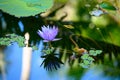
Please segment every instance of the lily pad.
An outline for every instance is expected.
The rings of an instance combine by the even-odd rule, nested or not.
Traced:
[[[33,16],[42,12],[44,12],[52,7],[53,3],[53,0],[0,0],[0,9],[5,12],[11,14],[9,15],[13,15],[17,17],[22,17]]]
[[[97,56],[97,55],[102,53],[102,50],[91,50],[90,49],[89,54],[93,56]]]
[[[89,55],[90,54],[85,54],[81,56],[81,59],[85,60],[83,59],[88,59]]]

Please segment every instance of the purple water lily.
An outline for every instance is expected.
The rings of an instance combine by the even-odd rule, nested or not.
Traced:
[[[49,25],[47,26],[43,26],[41,32],[39,29],[37,33],[39,34],[38,35],[44,39],[43,41],[45,42],[56,41],[61,39],[59,38],[55,38],[58,33],[58,27],[52,26],[54,27],[50,27]]]

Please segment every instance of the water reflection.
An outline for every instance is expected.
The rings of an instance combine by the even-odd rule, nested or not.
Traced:
[[[32,56],[31,69],[30,76],[30,80],[120,80],[119,76],[115,77],[109,76],[105,76],[104,70],[102,68],[98,67],[93,67],[87,70],[86,68],[85,70],[80,67],[78,68],[76,67],[70,68],[68,64],[67,63],[60,68],[60,69],[50,72],[46,71],[43,67],[44,66],[40,67],[41,62],[42,64],[43,59],[41,57],[40,59],[41,53],[41,51],[43,47],[43,43],[41,41],[39,45],[38,44],[39,49],[35,51],[33,51]],[[22,48],[21,48],[15,43],[12,45],[8,46],[8,47],[5,52],[5,59],[8,63],[9,62],[6,67],[7,69],[6,76],[6,80],[20,80],[21,69],[22,59]],[[0,80],[2,80],[1,78]]]
[[[62,74],[65,72],[61,71],[63,70],[61,67],[61,70],[51,72],[46,71],[43,67],[40,67],[40,65],[42,62],[43,61],[42,58],[40,58],[42,46],[43,45],[41,41],[38,47],[39,47],[39,50],[35,51],[33,51],[32,55],[31,70],[30,76],[30,80],[66,80],[64,76],[66,74]],[[21,48],[15,43],[12,45],[8,46],[8,47],[5,52],[5,57],[6,61],[7,61],[11,64],[7,64],[7,71],[6,76],[7,80],[20,80],[21,68],[22,64],[21,66],[22,62],[22,48]]]
[[[120,80],[120,76],[115,76],[117,77],[113,76],[107,76],[102,68],[103,67],[97,66],[95,67],[93,67],[88,70],[86,71],[88,72],[85,72],[81,79],[82,80]]]

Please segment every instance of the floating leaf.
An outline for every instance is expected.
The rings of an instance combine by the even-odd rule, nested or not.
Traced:
[[[96,50],[97,55],[98,54],[101,54],[102,52],[102,50]]]
[[[97,55],[102,53],[102,50],[91,50],[90,49],[89,54],[93,56],[97,56]]]
[[[83,64],[85,63],[80,63],[80,67],[81,66],[84,68],[88,68],[90,66],[88,65]]]
[[[97,55],[95,50],[90,50],[89,53],[90,55],[95,56]]]
[[[89,65],[90,64],[88,60],[84,60],[83,62],[85,65]]]
[[[88,57],[88,59],[90,62],[95,60],[93,59],[95,58],[90,57]]]
[[[7,46],[12,44],[13,42],[17,42],[20,47],[24,47],[26,45],[24,44],[25,38],[24,37],[16,35],[17,34],[7,34],[9,35],[5,35],[7,36],[3,38],[0,38],[0,45],[4,45]]]
[[[111,10],[116,10],[116,8],[111,4],[107,2],[102,2],[100,5],[101,8]]]
[[[0,0],[0,9],[4,10],[3,11],[8,13],[17,17],[22,17],[33,16],[42,12],[43,12],[52,7],[53,3],[53,0]]]
[[[88,68],[93,62],[94,60],[95,59],[89,56],[86,58],[82,59],[82,63],[80,63],[80,67],[81,66],[84,68]]]
[[[44,50],[42,51],[47,54],[51,54],[54,50],[53,46],[52,48],[48,48]]]
[[[85,54],[81,56],[81,59],[88,59],[89,55],[90,54]]]

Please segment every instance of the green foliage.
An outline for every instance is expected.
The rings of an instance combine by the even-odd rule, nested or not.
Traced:
[[[60,2],[64,3],[68,1],[69,0],[55,0],[56,2]]]
[[[97,56],[97,55],[102,53],[102,50],[90,50],[88,55],[87,53],[82,55],[81,57],[82,61],[80,64],[80,66],[84,67],[82,68],[87,68],[93,63],[94,59],[94,58],[90,56]]]
[[[0,0],[0,9],[4,10],[3,11],[8,13],[17,17],[22,17],[33,16],[42,12],[43,12],[52,7],[53,3],[53,0]]]
[[[94,58],[90,57],[89,54],[85,54],[80,58],[82,59],[82,63],[80,63],[80,67],[81,66],[84,68],[88,68],[90,65],[90,63],[91,65],[94,60]]]
[[[89,54],[83,54],[85,55],[81,56],[81,59],[87,59],[89,56]]]
[[[24,37],[16,35],[17,34],[11,34],[7,35],[7,37],[1,38],[0,39],[0,45],[4,45],[7,46],[13,43],[13,42],[17,42],[20,47],[24,47],[26,45],[24,44],[25,38]]]
[[[36,35],[36,30],[37,30],[41,27],[37,27],[40,26],[50,24],[54,25],[53,24],[58,26],[60,30],[58,31],[60,32],[58,36],[62,38],[61,41],[53,43],[54,47],[59,46],[63,49],[67,49],[69,51],[65,54],[65,58],[70,54],[72,53],[71,51],[74,45],[71,42],[69,38],[69,35],[74,34],[79,34],[82,36],[78,37],[73,37],[77,44],[81,47],[86,48],[84,49],[92,48],[101,49],[100,51],[98,50],[92,50],[88,51],[88,54],[83,54],[81,57],[81,61],[80,65],[85,68],[89,67],[93,62],[94,60],[93,56],[97,56],[97,58],[99,58],[98,54],[101,54],[101,50],[102,50],[107,53],[110,53],[114,51],[114,52],[117,58],[117,53],[120,52],[118,47],[116,46],[120,46],[120,37],[116,36],[120,33],[120,28],[116,21],[114,20],[120,20],[119,19],[119,14],[117,14],[116,15],[117,11],[110,11],[115,13],[115,15],[113,15],[114,19],[109,16],[109,12],[105,13],[105,15],[95,16],[91,16],[89,13],[92,9],[95,13],[94,9],[97,4],[98,6],[98,4],[97,0],[76,0],[80,2],[78,3],[79,7],[75,8],[72,8],[73,9],[79,9],[77,15],[79,19],[76,21],[72,20],[67,22],[65,21],[64,23],[64,19],[60,21],[61,20],[53,20],[50,18],[54,18],[55,14],[57,17],[56,13],[64,13],[64,9],[65,9],[65,12],[68,11],[66,17],[64,17],[66,21],[70,17],[69,15],[71,8],[72,5],[73,7],[72,3],[68,4],[67,3],[68,8],[67,9],[63,7],[54,11],[51,11],[50,15],[49,15],[43,19],[43,17],[39,16],[38,17],[38,18],[33,17],[27,18],[22,18],[21,20],[23,23],[25,30],[29,32],[31,36],[31,41],[35,40],[34,41],[34,42],[39,41],[38,35]],[[6,29],[2,28],[4,29],[1,28],[1,36],[4,32],[7,33],[7,31],[12,32],[14,32],[13,29],[18,33],[20,33],[18,29],[18,28],[15,27],[19,25],[16,25],[18,21],[14,21],[18,19],[13,17],[7,15],[7,16],[2,13],[3,14],[2,17],[4,17],[7,24],[7,28]],[[27,15],[25,16],[31,15],[30,13],[34,13],[33,7],[42,5],[34,1],[36,3],[32,3],[33,0],[32,1],[27,3],[27,1],[31,1],[30,0],[26,0],[26,2],[24,2],[30,8],[29,11],[31,11],[29,14],[28,9],[28,7],[25,11],[24,8],[23,9],[24,11],[19,11],[19,8],[13,7],[18,10],[15,10],[15,14],[12,15],[14,15],[17,13],[22,13]],[[102,9],[106,10],[108,6],[108,10],[112,10],[112,8],[110,8],[109,3],[104,2],[99,4]],[[9,3],[4,3],[4,5],[8,4],[12,4],[13,0],[0,0],[0,10],[1,8],[4,12],[3,7],[3,2],[6,1],[11,2]],[[4,44],[7,45],[11,44],[12,40],[11,42],[9,38],[3,38],[5,39]],[[47,55],[52,53],[53,52],[52,49],[47,49],[49,50],[43,50]],[[15,0],[14,1],[14,4],[19,5],[21,6],[25,4],[17,3],[22,1],[24,0],[19,1]],[[63,2],[67,0],[54,0],[59,3],[57,5],[61,4]],[[74,27],[74,29],[67,28],[63,26],[66,25],[66,24]],[[73,60],[74,62],[74,59],[78,57],[79,56],[73,55],[72,57],[71,64]],[[111,54],[109,54],[107,58],[111,59]],[[113,9],[114,10],[116,6],[115,7],[111,4],[110,4]],[[59,12],[60,9],[62,9],[63,11],[63,12]],[[0,43],[2,43],[3,45],[3,40],[1,40]],[[10,11],[14,11],[12,7]],[[57,7],[53,7],[54,10]],[[34,45],[32,48],[36,48]],[[103,60],[103,58],[102,59],[100,55],[100,59]],[[96,12],[98,15],[98,10]],[[64,56],[61,54],[60,55],[60,59],[61,57],[61,55]],[[107,5],[106,9],[105,6],[105,5]],[[37,9],[36,7],[35,11]],[[10,10],[9,8],[8,12]],[[67,60],[69,60],[68,59],[64,59]],[[6,8],[8,7],[7,5]],[[101,13],[102,14],[105,12]],[[47,0],[43,0],[45,1]],[[46,5],[45,3],[44,5]],[[66,4],[64,5],[66,6]],[[74,15],[76,15],[75,13]],[[60,16],[59,14],[58,16]],[[32,28],[32,32],[31,30]],[[105,56],[101,56],[103,57]],[[111,61],[110,59],[109,61]],[[35,13],[36,15],[36,12]],[[20,15],[19,16],[20,18]],[[68,52],[68,55],[67,54]],[[105,61],[105,58],[104,59]],[[47,66],[47,63],[46,64]]]
[[[51,54],[53,52],[54,48],[52,47],[53,48],[48,48],[45,50],[42,51],[47,54]]]
[[[102,50],[91,50],[90,49],[89,54],[93,56],[97,56],[97,55],[102,53]]]
[[[116,8],[111,4],[107,2],[102,2],[100,5],[101,8],[111,10],[116,10]]]
[[[20,47],[24,47],[26,45],[24,44],[25,38],[21,36],[19,36],[17,35],[13,33],[14,34],[9,34],[5,36],[7,37],[4,37],[0,38],[0,45],[8,46],[12,44],[13,42],[17,42],[17,43]],[[33,51],[34,50],[38,50],[39,49],[35,46],[32,46]]]

